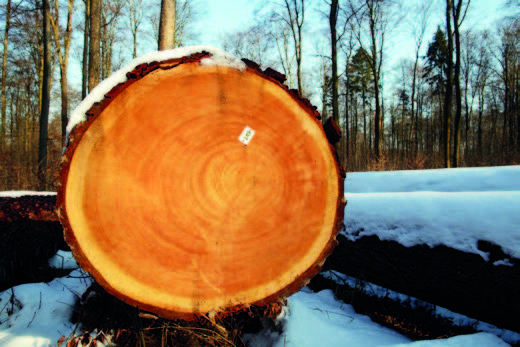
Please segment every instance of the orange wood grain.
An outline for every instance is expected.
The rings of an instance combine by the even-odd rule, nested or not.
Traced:
[[[203,67],[196,61],[165,69],[156,69],[125,87],[90,120],[73,131],[62,173],[62,185],[58,197],[58,207],[68,240],[81,264],[112,293],[131,303],[165,316],[189,318],[200,314],[230,311],[251,304],[270,301],[298,290],[314,274],[332,249],[343,214],[342,190],[343,183],[335,156],[314,113],[277,82],[250,68],[242,71],[224,67]],[[246,125],[255,130],[255,135],[246,147],[237,139]]]

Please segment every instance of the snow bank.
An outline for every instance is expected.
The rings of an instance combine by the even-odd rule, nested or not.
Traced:
[[[459,346],[500,347],[509,346],[498,337],[490,333],[479,333],[470,335],[458,336],[446,339],[413,342],[406,337],[394,331],[374,323],[369,317],[355,313],[353,307],[335,299],[332,290],[323,290],[315,294],[306,287],[288,299],[288,306],[279,319],[283,322],[284,330],[281,335],[267,329],[257,334],[244,336],[244,340],[249,346],[298,347],[313,347],[317,346],[338,347],[348,346],[355,347],[387,346],[400,347],[446,347]]]
[[[48,262],[50,267],[58,269],[75,269],[79,268],[79,266],[70,251],[68,252],[60,250],[59,250],[56,255],[55,255],[51,258],[50,258]]]
[[[428,191],[449,192],[480,191],[511,191],[520,190],[520,166],[505,166],[503,167],[465,168],[451,169],[421,170],[399,171],[363,172],[348,173],[345,183],[345,191],[351,193],[368,193]]]
[[[479,240],[487,241],[501,246],[504,252],[511,257],[520,258],[520,189],[520,166],[403,171],[348,173],[346,183],[346,198],[348,202],[345,211],[345,221],[346,229],[342,232],[349,240],[356,240],[363,236],[376,235],[382,240],[394,240],[407,247],[422,244],[432,247],[443,244],[449,247],[465,252],[478,254],[488,261],[488,254],[478,249],[477,244]],[[497,266],[512,266],[507,258],[493,262]]]
[[[288,310],[281,319],[284,324],[284,333],[273,342],[273,334],[264,332],[247,337],[243,340],[251,346],[296,347],[310,346],[308,347],[323,346],[333,347],[338,346],[361,346],[365,347],[376,346],[386,346],[399,343],[405,343],[411,341],[394,331],[372,322],[369,317],[355,313],[353,307],[335,299],[332,290],[324,290],[315,294],[306,287],[299,292],[288,298]]]
[[[433,340],[422,341],[418,341],[410,344],[402,344],[392,345],[392,347],[476,347],[474,346],[483,347],[509,347],[509,345],[501,340],[497,337],[491,334],[487,333],[477,333],[479,334],[465,335],[455,336],[450,338]]]
[[[109,91],[118,84],[126,82],[127,80],[126,74],[141,64],[180,58],[205,51],[211,54],[211,57],[203,59],[200,64],[203,66],[223,66],[237,69],[243,71],[246,67],[242,61],[230,54],[220,49],[209,46],[191,46],[168,50],[151,52],[142,56],[135,58],[124,67],[115,72],[92,90],[89,94],[76,108],[72,113],[66,129],[69,134],[76,125],[86,120],[86,113],[96,102],[100,102]]]
[[[449,247],[466,252],[479,254],[488,261],[487,254],[477,248],[477,240],[485,240],[501,246],[505,253],[516,258],[520,258],[520,191],[513,192],[474,192],[452,193],[426,192],[400,193],[350,193],[345,195],[348,201],[345,212],[345,230],[341,232],[350,240],[355,240],[363,236],[376,235],[382,240],[394,240],[407,247],[423,243],[431,247],[443,244]]]

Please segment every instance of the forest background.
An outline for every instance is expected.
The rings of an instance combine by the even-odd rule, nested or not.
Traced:
[[[175,27],[171,35],[171,47],[211,43],[239,57],[252,60],[264,67],[273,67],[287,76],[287,84],[312,101],[318,107],[324,121],[333,118],[344,135],[335,149],[347,172],[359,171],[488,166],[520,164],[520,1],[503,0],[490,11],[480,0],[395,1],[391,0],[283,0],[244,2],[244,6],[252,11],[252,16],[230,31],[219,30],[215,23],[238,16],[226,1],[201,0],[4,0],[0,3],[0,28],[2,35],[2,59],[0,93],[0,190],[56,190],[62,149],[66,139],[66,126],[71,110],[102,80],[137,56],[158,49],[161,6],[167,3],[174,8]]]

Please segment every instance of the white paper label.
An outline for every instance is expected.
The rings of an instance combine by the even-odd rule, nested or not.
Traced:
[[[251,128],[247,126],[246,126],[239,137],[239,141],[242,143],[247,146],[249,144],[253,137],[255,133],[255,131]]]

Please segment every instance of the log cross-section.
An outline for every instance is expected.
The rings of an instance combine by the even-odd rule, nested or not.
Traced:
[[[228,66],[206,66],[200,62],[209,54],[202,53],[183,58],[141,65],[128,74],[128,81],[115,86],[100,103],[91,108],[88,119],[74,127],[70,134],[61,171],[57,208],[68,241],[80,265],[111,293],[131,304],[169,318],[191,319],[204,314],[226,314],[253,305],[264,305],[296,292],[316,274],[336,243],[335,239],[343,220],[343,180],[333,147],[329,144],[313,107],[278,81],[249,66],[242,71]]]

